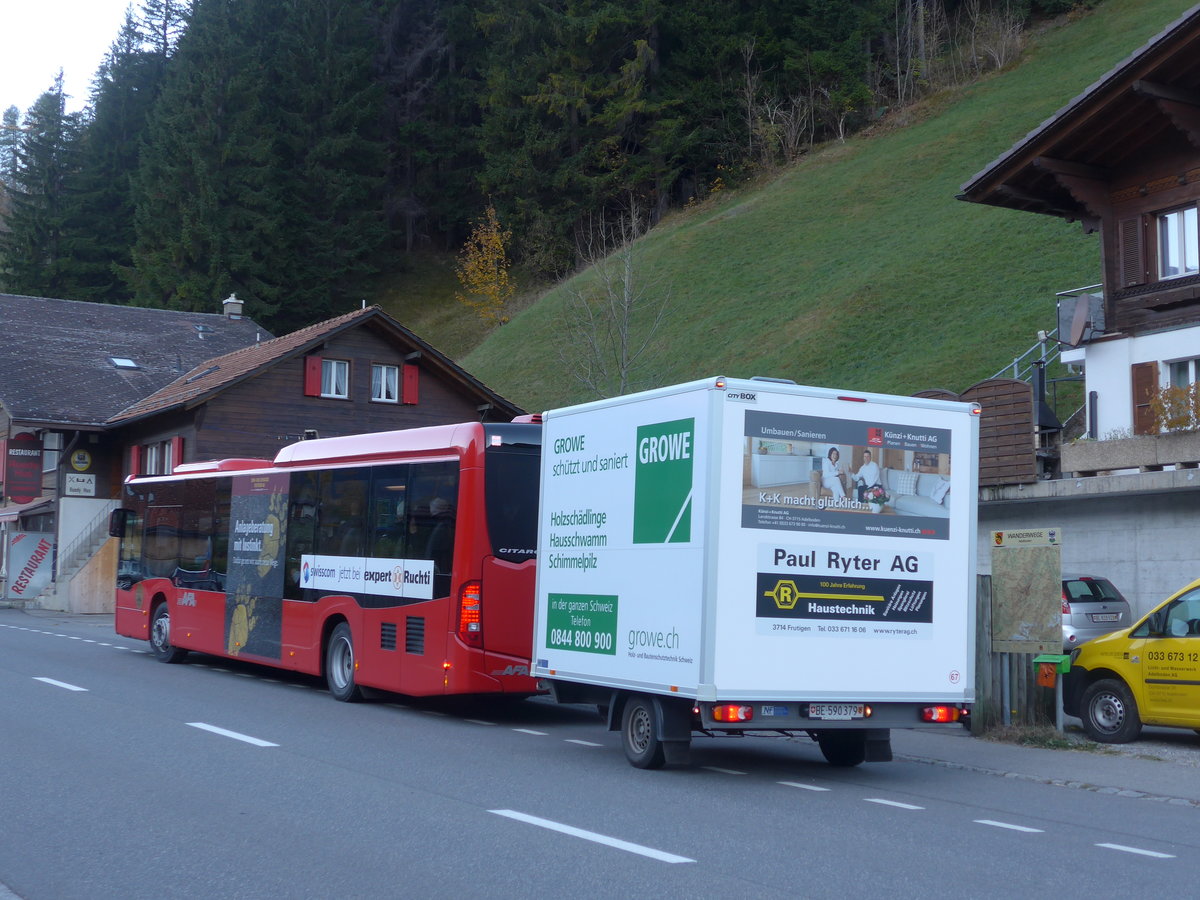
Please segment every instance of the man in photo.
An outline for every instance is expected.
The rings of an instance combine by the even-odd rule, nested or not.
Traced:
[[[864,449],[862,453],[862,464],[854,475],[856,486],[856,497],[860,502],[863,498],[863,494],[866,489],[880,484],[881,473],[878,465],[873,459],[871,449]]]

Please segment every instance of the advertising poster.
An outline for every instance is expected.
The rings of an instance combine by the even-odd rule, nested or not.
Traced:
[[[288,477],[286,473],[238,476],[233,479],[228,573],[226,583],[226,650],[231,655],[244,655],[276,660],[281,657],[282,600],[284,580],[281,549],[286,537]]]
[[[702,526],[697,510],[703,509],[705,471],[702,394],[694,393],[591,410],[584,416],[560,415],[547,417],[544,436],[538,587],[539,598],[534,670],[582,674],[588,678],[689,686],[697,683],[701,639],[699,601],[703,571]]]
[[[38,596],[52,582],[54,555],[54,535],[49,533],[13,532],[8,536],[7,561],[8,579],[6,585],[4,599],[9,600],[30,600]]]
[[[780,697],[800,689],[818,700],[846,699],[861,691],[905,701],[920,691],[923,697],[960,697],[970,665],[966,636],[973,611],[969,520],[974,510],[969,467],[954,476],[952,449],[968,457],[973,420],[962,405],[877,402],[851,404],[827,397],[795,396],[758,390],[730,394],[725,405],[722,453],[741,462],[740,479],[722,484],[722,506],[738,510],[736,516],[721,516],[717,587],[720,598],[741,597],[742,603],[720,602],[715,626],[714,681],[718,692],[730,695],[770,684]],[[884,680],[889,689],[880,694],[880,671],[904,672],[903,679]]]
[[[745,414],[746,495],[743,502],[742,520],[744,527],[796,531],[897,536],[943,541],[949,536],[951,455],[949,430],[942,428],[916,427],[885,422],[867,422],[751,410]]]

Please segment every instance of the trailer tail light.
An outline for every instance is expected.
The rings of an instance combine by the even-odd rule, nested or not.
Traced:
[[[459,594],[459,613],[458,636],[465,643],[473,647],[483,647],[481,611],[482,602],[481,597],[482,592],[481,581],[468,581],[461,586]]]
[[[753,719],[753,708],[747,705],[729,704],[713,706],[712,715],[714,720],[720,722],[744,722]]]
[[[924,707],[921,711],[921,717],[922,721],[932,723],[950,723],[960,721],[963,717],[963,711],[960,707],[939,705],[939,706]]]

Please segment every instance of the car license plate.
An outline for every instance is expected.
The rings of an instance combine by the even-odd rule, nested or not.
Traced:
[[[864,714],[864,707],[860,704],[830,703],[811,703],[809,707],[809,717],[827,720],[846,720],[858,718],[862,718]]]
[[[1115,622],[1119,620],[1119,614],[1113,613],[1107,613],[1103,614],[1095,614],[1091,615],[1091,620],[1096,623],[1111,622]]]

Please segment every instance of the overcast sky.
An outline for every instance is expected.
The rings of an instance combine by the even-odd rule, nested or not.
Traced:
[[[63,69],[68,111],[80,110],[86,104],[93,76],[120,30],[127,7],[140,5],[130,0],[4,0],[1,18],[4,36],[3,48],[0,52],[0,110],[16,105],[23,115],[41,94],[52,86],[59,69]]]

